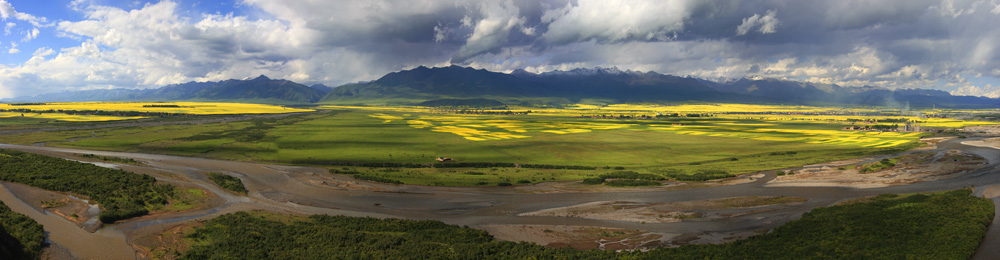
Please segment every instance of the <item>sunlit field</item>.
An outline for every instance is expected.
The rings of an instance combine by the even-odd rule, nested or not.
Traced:
[[[731,104],[716,105],[690,105],[668,106],[644,105],[612,105],[608,106],[576,105],[563,109],[513,109],[520,111],[529,111],[538,118],[550,117],[554,118],[602,116],[658,116],[655,120],[603,119],[580,118],[575,120],[531,121],[502,119],[489,115],[450,114],[443,110],[433,115],[414,115],[409,113],[426,112],[435,112],[435,109],[412,107],[362,107],[326,106],[326,108],[340,108],[378,111],[369,117],[384,119],[384,123],[390,123],[397,120],[406,122],[414,128],[455,134],[472,141],[500,140],[531,137],[531,133],[544,133],[563,134],[586,133],[596,130],[624,129],[638,131],[651,131],[687,135],[739,138],[769,141],[781,141],[882,148],[889,148],[909,144],[927,134],[922,132],[868,131],[841,130],[845,126],[879,125],[878,120],[905,120],[926,130],[964,127],[970,125],[993,124],[989,122],[979,122],[942,118],[911,116],[867,116],[881,111],[873,109],[845,109],[798,106],[774,106]],[[700,115],[696,117],[685,116],[692,113]],[[774,114],[753,114],[749,113],[778,113]],[[662,115],[679,114],[672,117]],[[503,110],[483,110],[495,112]]]
[[[41,119],[46,119],[62,121],[75,122],[111,121],[136,119],[147,118],[140,116],[116,116],[94,115],[73,115],[58,113],[34,113],[26,112],[28,113],[12,112],[0,112],[0,119],[22,118]]]
[[[92,111],[96,110],[105,111],[123,111],[157,113],[172,113],[202,115],[237,114],[258,114],[303,112],[314,111],[309,109],[290,108],[272,105],[241,103],[211,103],[189,102],[79,102],[72,103],[24,103],[0,104],[0,110],[27,109],[35,111],[59,110]]]
[[[900,115],[898,111],[867,109],[846,110],[820,107],[741,105],[617,105],[605,107],[578,105],[565,108],[511,108],[511,111],[532,111],[526,114],[486,115],[457,110],[415,107],[323,106],[318,112],[275,118],[223,123],[33,133],[0,137],[0,142],[26,144],[43,142],[47,145],[91,149],[148,152],[238,160],[322,166],[415,184],[432,185],[471,185],[579,180],[622,168],[639,172],[654,173],[667,171],[693,173],[706,170],[718,170],[733,174],[749,173],[904,150],[920,146],[918,139],[936,132],[962,126],[991,123]],[[494,167],[484,169],[394,168],[343,167],[342,163],[359,162],[419,164],[434,164],[437,157],[450,157],[460,163],[512,163],[596,167],[597,170],[530,169]],[[243,105],[254,108],[253,112],[286,112],[302,110],[251,104],[212,103],[170,103],[182,108],[155,108],[192,113],[234,113]],[[842,130],[847,127],[886,124],[879,121],[920,125],[922,132]],[[144,103],[113,103],[125,108],[140,109]],[[592,118],[598,114],[610,117]],[[658,114],[657,118],[643,117]]]

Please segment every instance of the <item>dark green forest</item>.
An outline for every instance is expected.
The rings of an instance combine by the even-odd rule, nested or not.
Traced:
[[[39,259],[46,244],[45,239],[45,234],[42,226],[32,219],[22,214],[15,212],[0,201],[0,258],[5,259]]]
[[[116,221],[148,214],[149,210],[162,207],[173,194],[175,189],[172,185],[162,184],[156,184],[155,178],[118,169],[113,169],[41,155],[10,150],[0,149],[0,180],[19,183],[49,190],[75,193],[86,196],[100,204],[103,209],[98,218],[105,223],[112,223]]]
[[[594,250],[552,249],[535,244],[497,241],[484,231],[429,221],[314,215],[307,220],[288,223],[245,212],[224,215],[208,222],[188,236],[194,246],[183,255],[183,259],[697,259],[967,259],[973,254],[993,217],[993,206],[990,200],[970,196],[970,189],[929,194],[901,195],[882,195],[863,202],[815,209],[769,233],[730,243],[718,245],[690,245],[677,248],[666,248],[643,252],[618,252]]]

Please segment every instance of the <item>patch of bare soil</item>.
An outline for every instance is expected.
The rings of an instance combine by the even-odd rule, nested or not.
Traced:
[[[990,139],[986,139],[974,141],[963,141],[962,144],[971,146],[984,147],[996,149],[1000,149],[1000,138],[988,138]]]
[[[13,194],[39,212],[48,212],[59,216],[69,221],[74,223],[78,226],[83,227],[85,222],[92,217],[88,212],[90,205],[79,199],[71,198],[68,193],[63,193],[55,192],[33,187],[27,185],[16,183],[5,182],[4,183]],[[88,231],[93,232],[100,227],[98,223],[98,226],[86,228]]]
[[[202,226],[205,222],[196,221],[194,222],[185,222],[171,226],[157,232],[140,232],[137,236],[130,239],[133,246],[144,259],[175,259],[192,247],[184,238],[193,231],[194,228]]]
[[[983,190],[982,195],[985,198],[993,199],[994,198],[1000,197],[1000,184],[994,184],[987,187]]]
[[[700,188],[733,185],[748,183],[764,177],[764,174],[752,174],[741,176],[723,179],[699,182],[668,182],[663,185],[659,186],[627,187],[614,187],[603,185],[592,185],[584,184],[580,181],[547,182],[524,186],[518,186],[513,188],[516,192],[540,194],[557,193],[586,193],[609,192],[639,192],[662,191]]]
[[[44,250],[42,254],[41,259],[52,260],[75,260],[79,258],[74,257],[70,251],[64,247],[58,244],[53,243],[47,246]]]
[[[485,225],[477,228],[485,230],[498,239],[508,241],[519,241],[530,242],[553,248],[563,248],[567,247],[582,250],[594,249],[611,250],[647,250],[671,245],[669,240],[679,235],[673,234],[663,234],[634,230],[586,226],[546,225]]]
[[[718,219],[745,215],[777,209],[781,206],[802,203],[807,199],[787,197],[752,196],[740,197],[665,203],[643,203],[620,201],[602,201],[587,203],[571,206],[555,208],[519,214],[519,216],[540,216],[573,217],[603,220],[611,220],[642,223],[660,223],[677,222],[686,219],[701,219],[705,218]]]
[[[1000,125],[984,125],[982,126],[968,126],[961,129],[964,132],[969,133],[974,136],[996,136],[1000,135]]]
[[[818,167],[810,167],[794,170],[794,174],[779,176],[765,186],[778,187],[790,186],[803,187],[813,187],[824,186],[862,188],[874,188],[910,184],[919,182],[949,178],[985,166],[988,161],[980,156],[955,150],[937,153],[931,152],[911,154],[897,157],[898,161],[894,166],[871,172],[861,172],[867,164],[855,163],[837,167],[826,166]]]
[[[290,177],[297,179],[305,183],[315,186],[327,188],[331,188],[340,190],[367,191],[386,192],[391,190],[368,183],[350,180],[344,180],[328,174],[312,174],[306,173],[304,174],[289,174]]]
[[[933,150],[937,148],[937,144],[943,141],[954,139],[957,138],[953,136],[950,136],[946,137],[939,137],[923,138],[918,141],[925,143],[927,145],[913,149],[913,151],[928,151]]]

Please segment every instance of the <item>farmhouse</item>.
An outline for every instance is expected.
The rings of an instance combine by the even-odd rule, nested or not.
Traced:
[[[443,162],[452,161],[454,160],[448,157],[438,157],[436,160],[440,162]]]

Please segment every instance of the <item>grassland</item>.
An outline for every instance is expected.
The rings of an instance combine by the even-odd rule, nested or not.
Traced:
[[[48,145],[91,149],[148,152],[238,160],[340,167],[342,162],[368,162],[414,164],[432,164],[437,157],[452,157],[459,163],[482,162],[590,166],[599,170],[531,169],[520,167],[489,167],[482,169],[441,168],[361,167],[349,166],[342,171],[356,172],[368,179],[381,178],[422,185],[489,185],[520,184],[593,178],[619,167],[647,174],[658,174],[666,177],[692,175],[687,180],[700,180],[904,150],[921,145],[916,141],[929,133],[849,131],[840,129],[851,124],[875,124],[879,121],[904,120],[940,129],[975,124],[990,124],[941,118],[906,117],[876,110],[742,105],[709,106],[705,105],[671,106],[636,105],[597,106],[579,105],[574,107],[534,109],[527,115],[484,115],[417,107],[374,107],[324,106],[320,112],[246,121],[185,126],[163,126],[33,133],[0,137],[0,143],[29,144],[48,141]],[[699,116],[638,117],[658,113],[665,115],[695,113]],[[590,118],[601,113],[617,115],[621,118]]]

